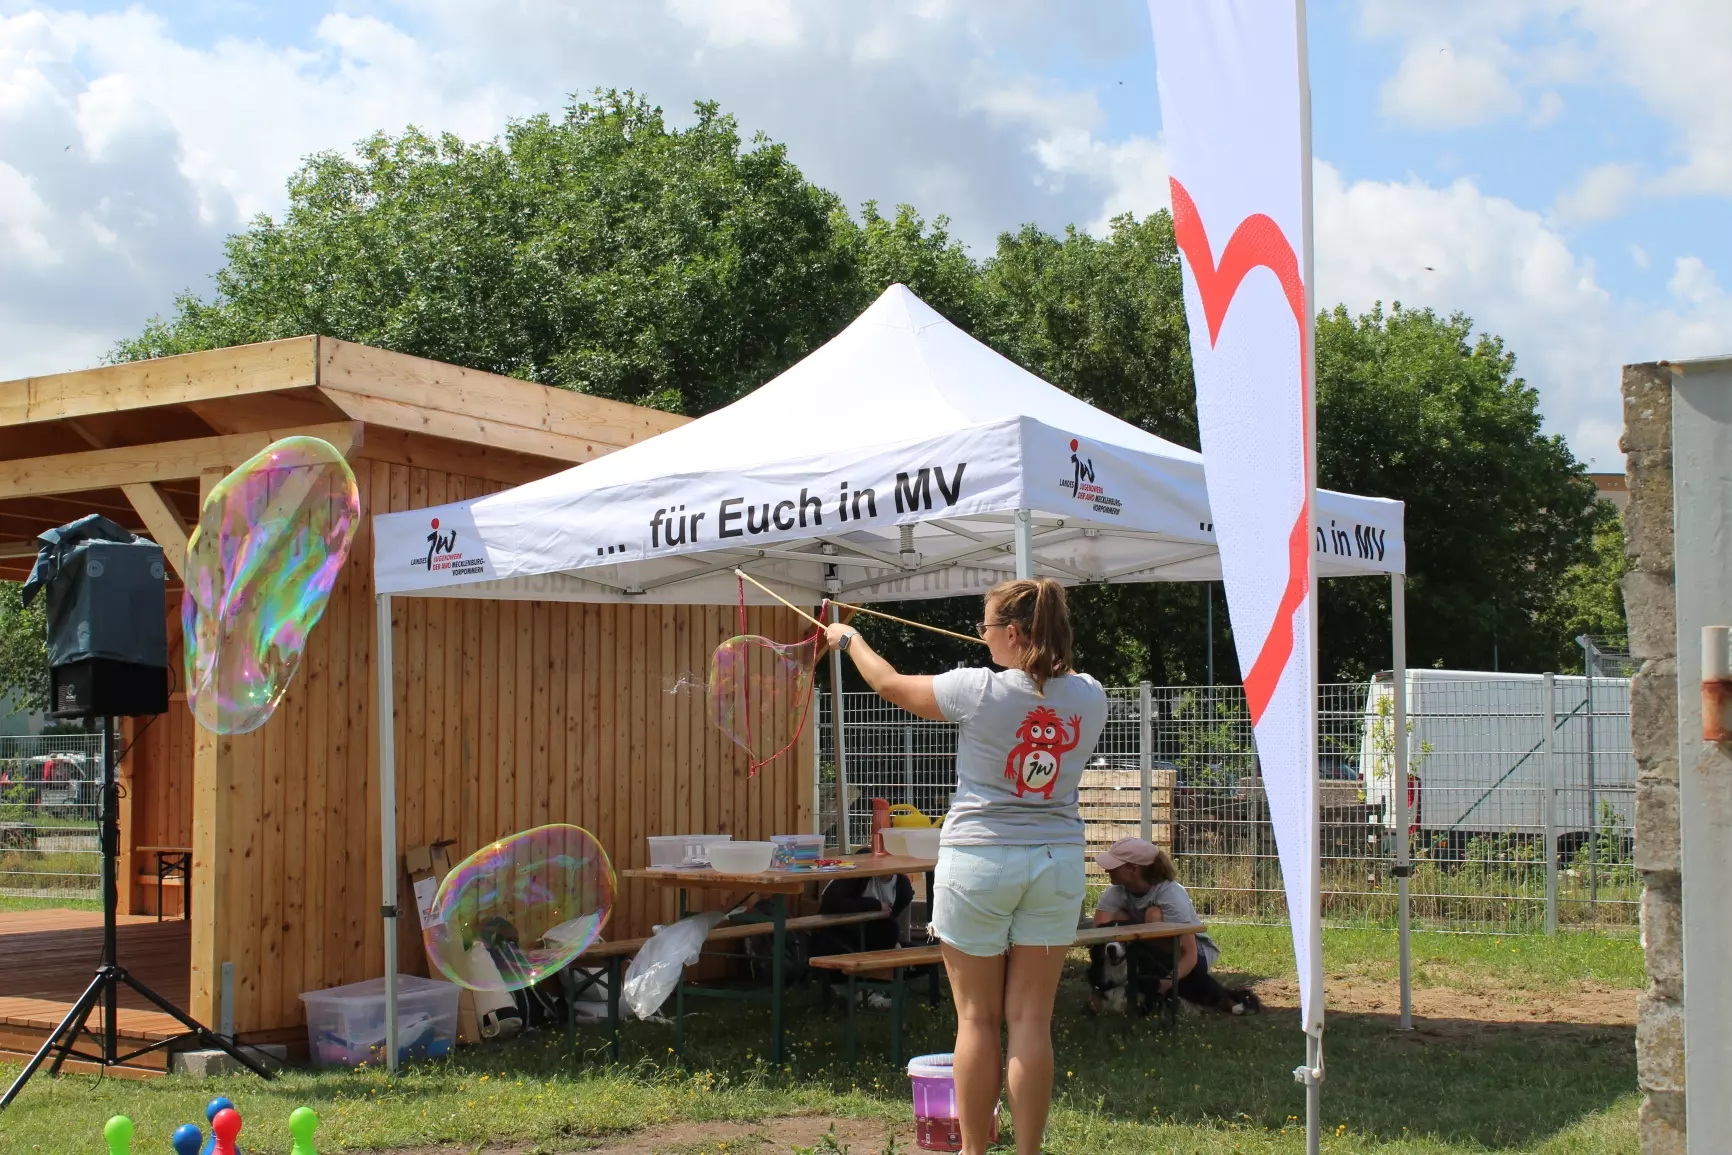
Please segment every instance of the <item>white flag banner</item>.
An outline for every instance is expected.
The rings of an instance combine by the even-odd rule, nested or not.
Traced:
[[[1182,258],[1205,474],[1231,618],[1284,878],[1307,1032],[1320,1032],[1323,1020],[1317,830],[1314,585],[1311,574],[1315,475],[1311,332],[1308,96],[1299,0],[1150,0],[1163,127],[1167,148],[1175,235]]]

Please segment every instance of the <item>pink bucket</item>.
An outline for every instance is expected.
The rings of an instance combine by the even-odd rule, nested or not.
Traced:
[[[959,1151],[963,1148],[953,1073],[953,1054],[935,1054],[912,1059],[907,1070],[913,1085],[913,1109],[916,1125],[916,1143],[921,1149],[935,1151]],[[989,1144],[999,1141],[998,1108],[995,1104]]]

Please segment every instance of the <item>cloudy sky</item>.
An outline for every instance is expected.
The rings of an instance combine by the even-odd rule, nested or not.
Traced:
[[[304,155],[412,124],[476,139],[598,87],[635,87],[684,122],[694,99],[715,98],[751,132],[785,141],[806,173],[856,205],[870,198],[945,215],[976,254],[989,253],[996,234],[1025,222],[1099,229],[1112,214],[1163,207],[1167,191],[1148,17],[1142,0],[856,0],[357,0],[329,3],[181,0],[53,6],[0,1],[0,379],[86,366],[188,288],[207,293],[223,237],[256,213],[280,211],[286,179]],[[1540,389],[1549,424],[1597,468],[1618,469],[1618,365],[1628,361],[1732,352],[1732,228],[1732,94],[1732,5],[1720,0],[1312,0],[1310,5],[1319,301],[1363,309],[1378,299],[1466,312],[1516,352],[1520,371]]]

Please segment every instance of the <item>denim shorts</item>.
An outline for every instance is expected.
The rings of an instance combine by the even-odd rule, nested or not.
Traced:
[[[985,957],[1002,954],[1011,946],[1068,947],[1075,942],[1085,891],[1085,856],[1081,845],[942,846],[937,862],[932,926],[939,940],[967,955]]]

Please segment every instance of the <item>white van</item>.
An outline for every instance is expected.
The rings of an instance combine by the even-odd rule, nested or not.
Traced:
[[[1636,766],[1630,750],[1630,683],[1628,678],[1594,677],[1590,704],[1586,677],[1554,675],[1554,732],[1550,758],[1546,748],[1546,718],[1542,675],[1420,669],[1408,671],[1407,706],[1409,763],[1417,812],[1409,815],[1418,846],[1459,848],[1475,836],[1495,834],[1543,835],[1548,788],[1555,794],[1553,821],[1563,857],[1584,841],[1596,814],[1602,830],[1609,823],[1623,833],[1632,825]],[[1383,672],[1372,679],[1367,697],[1359,762],[1367,803],[1381,807],[1387,829],[1396,830],[1392,777],[1392,675]]]

